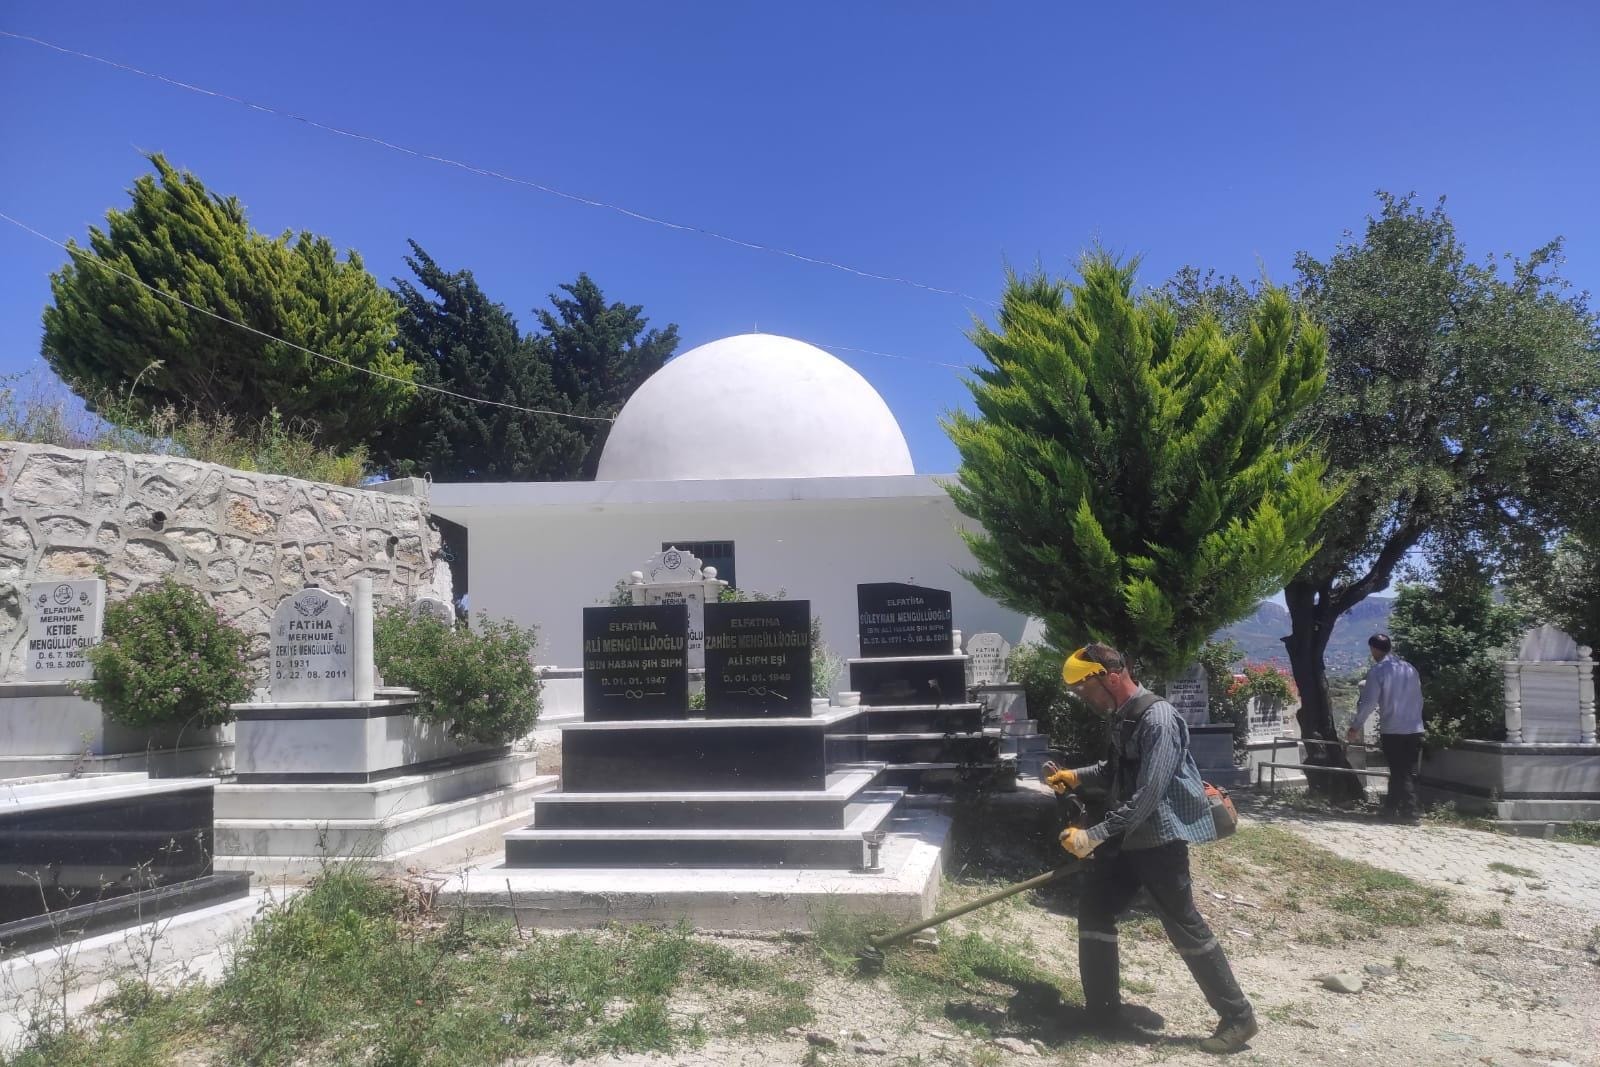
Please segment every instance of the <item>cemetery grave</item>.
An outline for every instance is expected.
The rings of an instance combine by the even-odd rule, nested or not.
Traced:
[[[51,775],[151,772],[169,776],[222,773],[228,768],[232,750],[221,728],[129,728],[104,714],[98,704],[77,696],[71,683],[90,678],[92,671],[83,651],[101,639],[106,595],[105,582],[100,579],[37,581],[24,586],[25,661],[22,680],[0,683],[0,720],[7,728],[0,750],[0,780]]]
[[[865,762],[860,746],[849,731],[859,711],[811,698],[810,611],[806,601],[727,603],[664,599],[656,603],[584,609],[584,720],[562,729],[562,790],[536,799],[532,826],[505,835],[508,867],[744,867],[860,870],[870,865],[868,836],[880,833],[902,791],[875,787],[882,767]],[[697,642],[705,674],[705,708],[692,719],[688,699],[690,647]],[[689,575],[678,584],[692,588],[701,584],[697,562],[690,557]]]
[[[1007,663],[1012,647],[999,633],[975,633],[967,640],[968,680],[972,698],[983,706],[985,729],[999,732],[1002,756],[1015,757],[1018,778],[1037,779],[1049,756],[1049,738],[1039,732],[1038,725],[1030,716],[1024,686],[1010,680]]]
[[[528,799],[554,786],[555,777],[537,775],[535,755],[499,745],[461,743],[442,725],[416,715],[417,694],[406,689],[374,687],[370,580],[357,578],[352,603],[328,590],[310,586],[280,602],[272,620],[271,664],[266,699],[235,706],[235,778],[217,788],[218,865],[272,875],[305,876],[330,859],[354,858],[396,868],[458,857],[474,843],[492,844],[499,831],[519,819]]]
[[[947,793],[963,787],[995,788],[1016,778],[1015,758],[1001,758],[999,732],[985,733],[983,706],[967,698],[967,656],[957,649],[950,592],[896,582],[859,584],[857,594],[861,656],[847,660],[851,690],[861,705],[857,737],[865,758],[887,763],[886,781],[915,793]]]
[[[122,727],[72,690],[71,683],[93,677],[85,651],[101,639],[106,589],[102,579],[33,582],[25,586],[26,624],[24,681],[0,686],[5,743],[0,759],[0,958],[246,895],[249,875],[213,872],[213,813],[215,780],[206,776],[152,779],[144,772],[152,763],[178,774],[208,767],[219,745],[203,744],[155,755],[160,748],[178,744],[177,731],[141,731]]]

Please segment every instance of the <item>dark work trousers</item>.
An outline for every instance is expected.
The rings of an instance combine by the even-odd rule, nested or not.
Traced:
[[[1380,734],[1380,742],[1389,770],[1389,786],[1381,807],[1384,813],[1407,818],[1418,816],[1417,781],[1423,734],[1385,734]]]
[[[1252,1007],[1234,977],[1225,954],[1195,906],[1191,884],[1187,843],[1179,841],[1148,849],[1126,850],[1107,856],[1091,855],[1079,907],[1079,963],[1086,1008],[1091,1018],[1111,1018],[1121,1007],[1117,917],[1129,906],[1141,885],[1147,889],[1167,934],[1191,972],[1211,1007],[1225,1020],[1252,1015]]]

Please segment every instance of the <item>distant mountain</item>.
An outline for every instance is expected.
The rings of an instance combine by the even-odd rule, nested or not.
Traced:
[[[1394,601],[1392,597],[1372,596],[1364,600],[1337,621],[1325,658],[1328,673],[1335,675],[1360,669],[1370,661],[1366,642],[1373,632],[1386,631]],[[1290,619],[1286,607],[1264,600],[1252,615],[1219,632],[1215,638],[1234,640],[1247,660],[1288,662],[1281,638],[1290,633]]]

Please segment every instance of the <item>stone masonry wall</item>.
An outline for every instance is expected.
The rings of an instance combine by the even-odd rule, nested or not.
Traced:
[[[271,613],[282,597],[310,583],[347,593],[355,576],[372,578],[376,603],[407,602],[430,590],[440,538],[430,523],[425,499],[387,492],[346,488],[170,457],[86,451],[0,440],[0,680],[20,680],[24,658],[15,652],[25,637],[19,586],[34,579],[94,577],[104,567],[110,599],[120,599],[145,584],[169,575],[201,591],[229,620],[255,636],[258,652],[264,651]]]

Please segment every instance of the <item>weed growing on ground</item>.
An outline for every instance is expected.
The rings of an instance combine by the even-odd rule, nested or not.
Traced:
[[[1538,878],[1537,872],[1510,864],[1496,861],[1488,864],[1488,870],[1527,879]]]
[[[1235,884],[1260,869],[1271,870],[1280,883],[1295,886],[1317,887],[1315,897],[1331,910],[1372,926],[1416,926],[1446,918],[1448,897],[1443,891],[1422,885],[1413,879],[1339,856],[1311,844],[1295,834],[1272,826],[1251,826],[1224,841],[1194,851],[1194,863],[1213,884]],[[1304,910],[1307,894],[1291,887],[1282,897],[1261,902],[1266,909]]]
[[[691,937],[688,929],[612,928],[592,933],[520,935],[510,922],[460,911],[442,917],[417,910],[402,889],[348,865],[329,865],[307,891],[268,911],[242,940],[218,986],[161,991],[136,980],[98,1007],[88,1025],[41,1036],[4,1063],[5,1067],[77,1067],[163,1063],[181,1051],[211,1049],[217,1062],[254,1067],[302,1062],[361,1063],[380,1067],[423,1067],[500,1062],[517,1055],[551,1051],[571,1058],[607,1052],[666,1052],[723,1033],[769,1034],[809,1021],[808,986],[773,963],[752,960]],[[709,1001],[703,1014],[672,1011],[670,998],[687,992]]]
[[[1570,823],[1558,830],[1555,835],[1555,840],[1568,843],[1600,846],[1600,822],[1587,822],[1580,821]]]

